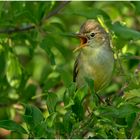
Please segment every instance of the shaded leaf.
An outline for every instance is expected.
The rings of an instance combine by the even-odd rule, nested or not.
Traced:
[[[58,101],[58,98],[56,94],[54,93],[48,93],[47,97],[46,102],[49,112],[50,113],[54,112],[55,110],[56,105]]]
[[[121,118],[126,117],[134,113],[136,113],[140,112],[140,108],[137,107],[137,106],[130,104],[125,104],[123,105],[118,108],[119,116],[117,117]]]
[[[99,9],[94,8],[94,11],[92,8],[88,8],[83,11],[82,9],[80,10],[76,10],[72,12],[74,14],[86,17],[90,19],[95,19],[100,15],[102,15],[107,22],[107,23],[111,23],[111,22],[110,18],[106,12],[100,9]]]
[[[123,39],[132,40],[136,40],[140,39],[140,32],[137,31],[129,28],[128,27],[123,25],[118,22],[116,22],[112,25],[111,29],[112,27],[112,29],[115,33],[117,35]]]
[[[119,116],[119,113],[116,107],[110,106],[106,106],[108,107],[99,107],[95,112],[96,115],[102,116],[115,117]]]
[[[72,107],[73,111],[77,116],[79,119],[83,119],[84,115],[84,111],[85,107],[83,106],[83,102],[86,97],[88,93],[88,86],[83,86],[83,87],[77,90],[74,97],[74,105]]]
[[[34,130],[35,134],[35,138],[45,138],[47,131],[46,133],[47,129],[47,124],[46,120],[41,122],[39,122],[41,123],[37,125]]]
[[[68,111],[65,115],[63,120],[63,124],[66,132],[69,134],[71,133],[73,125],[74,124],[76,120],[75,121],[74,114],[70,111]]]
[[[90,78],[86,77],[85,78],[85,79],[90,89],[92,94],[94,94],[94,80]]]
[[[6,65],[5,55],[4,51],[0,48],[0,62],[1,60],[0,65],[0,71],[1,75],[0,73],[0,79],[2,77],[5,72],[5,65],[6,67],[5,63]]]
[[[4,129],[15,131],[21,133],[27,134],[27,132],[22,126],[11,120],[4,120],[0,121],[0,127],[2,128],[6,128]]]
[[[23,117],[27,117],[26,118],[25,122],[27,119],[27,123],[32,127],[33,127],[37,126],[40,122],[44,120],[43,114],[42,113],[36,106],[24,104],[25,108],[25,116]]]
[[[85,97],[87,96],[88,92],[88,86],[84,86],[82,87],[76,91],[75,95],[75,99],[76,99],[80,102],[82,102]]]
[[[53,45],[53,39],[47,36],[47,38],[42,41],[40,45],[41,45],[41,49],[42,47],[46,52],[47,53],[51,63],[53,66],[55,64],[55,60],[53,52],[52,53],[51,48]]]

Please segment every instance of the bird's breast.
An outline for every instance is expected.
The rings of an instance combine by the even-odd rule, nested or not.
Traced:
[[[85,82],[85,77],[88,77],[93,79],[94,81],[94,87],[95,91],[97,91],[101,89],[109,82],[111,78],[114,65],[114,61],[113,54],[111,50],[107,48],[89,48],[87,47],[82,50],[78,59],[79,59],[78,63],[79,71],[77,76],[76,81],[78,85],[78,86],[82,86]]]

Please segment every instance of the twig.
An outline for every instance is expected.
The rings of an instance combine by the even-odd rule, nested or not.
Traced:
[[[122,87],[121,88],[119,91],[117,95],[122,96],[123,96],[124,92],[124,90],[128,87],[129,83],[128,82],[123,84],[125,85]]]
[[[43,20],[46,20],[55,15],[59,13],[61,9],[63,9],[65,5],[66,5],[71,1],[62,1],[59,6],[47,15]]]
[[[11,28],[13,27],[2,29],[0,29],[0,34],[10,34],[18,32],[22,32],[27,31],[34,29],[35,29],[36,26],[32,24],[29,24],[24,27],[15,27]],[[59,7],[55,7],[57,8],[52,11],[46,16],[45,17],[42,21],[40,25],[41,26],[46,20],[59,13],[61,9],[63,9],[65,5],[69,3],[71,1],[63,1],[60,3],[61,4],[57,6]]]
[[[18,27],[5,29],[0,29],[0,34],[11,34],[17,32],[21,32],[30,30],[35,28],[35,25],[28,25],[24,27]]]
[[[131,56],[130,59],[133,59],[140,60],[140,56]]]

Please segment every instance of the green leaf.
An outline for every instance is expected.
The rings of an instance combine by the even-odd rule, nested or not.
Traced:
[[[140,98],[140,89],[131,89],[133,90],[126,91],[124,94],[124,98],[127,100],[137,97],[138,98]]]
[[[6,128],[4,129],[15,131],[21,133],[27,134],[27,132],[22,126],[11,120],[4,120],[0,121],[0,127],[2,128]]]
[[[112,25],[111,29],[112,27],[112,29],[115,33],[115,34],[123,39],[130,40],[136,40],[140,39],[140,32],[137,31],[129,28],[128,27],[121,24],[119,23],[121,22],[116,22]]]
[[[22,116],[27,125],[31,128],[34,128],[33,120],[32,116],[28,115],[24,115]]]
[[[42,112],[35,106],[31,105],[23,104],[25,107],[25,113],[24,118],[26,118],[25,122],[26,120],[28,124],[32,127],[33,127],[37,126],[40,122],[44,120],[44,118]]]
[[[63,69],[60,74],[61,74],[61,77],[66,87],[68,87],[70,82],[71,82],[71,77],[69,73],[65,68],[65,70]]]
[[[94,80],[90,78],[86,77],[85,78],[85,79],[90,89],[92,94],[94,94]]]
[[[54,93],[48,93],[47,97],[46,102],[49,112],[49,113],[53,113],[55,110],[56,105],[58,101],[58,98],[56,94]]]
[[[6,62],[5,57],[5,52],[4,54],[3,47],[2,49],[0,45],[0,62],[1,60],[0,65],[0,71],[1,75],[0,73],[0,78],[4,75],[5,71],[5,68],[6,64],[5,66]]]
[[[120,128],[118,134],[117,138],[118,137],[120,139],[126,139],[127,137],[126,138],[126,133],[124,128]]]
[[[96,133],[97,137],[97,138],[106,139],[108,138],[106,133],[104,129],[100,129],[96,132],[97,134]]]
[[[8,54],[7,63],[7,67],[6,76],[8,81],[10,85],[11,86],[17,88],[20,86],[21,81],[22,71],[19,63],[17,59],[14,55],[15,54],[9,53]]]
[[[74,94],[76,90],[76,85],[73,81],[71,84],[70,82],[69,88],[68,86],[67,90],[69,97],[72,97],[73,99],[74,95]]]
[[[63,121],[64,129],[66,132],[66,133],[70,134],[72,130],[74,122],[75,124],[76,122],[76,121],[74,117],[74,114],[70,111],[68,111],[65,115]]]
[[[136,11],[134,11],[138,14],[140,14],[140,2],[138,1],[135,1],[131,2],[135,5]]]
[[[0,18],[2,18],[2,14],[3,10],[4,2],[0,2]]]
[[[56,77],[48,78],[45,82],[44,90],[47,91],[59,83],[60,79],[60,76],[58,74]],[[51,72],[51,74],[52,74],[52,73]]]
[[[32,97],[35,96],[36,90],[37,87],[33,84],[29,84],[23,91],[21,96],[22,100],[23,101],[27,102],[27,101],[31,100]]]
[[[124,118],[134,113],[136,113],[140,112],[140,108],[137,107],[137,106],[130,104],[125,104],[121,106],[118,108],[119,117],[118,115],[119,118]]]
[[[38,21],[42,21],[40,20],[45,16],[48,11],[50,11],[52,6],[53,6],[53,2],[49,1],[48,2],[47,0],[45,5],[44,2],[39,2],[38,5],[39,3],[38,8],[38,13],[37,11],[38,15]]]
[[[95,112],[96,115],[101,116],[105,116],[117,118],[124,118],[134,113],[136,113],[140,111],[140,110],[137,106],[130,104],[124,104],[119,107],[118,108],[113,106],[101,107],[98,108]]]
[[[132,113],[132,114],[127,117],[126,116],[126,121],[128,125],[129,128],[131,129],[134,122],[136,118],[136,113]]]
[[[74,105],[72,107],[73,111],[77,116],[78,117],[80,118],[78,119],[83,119],[84,115],[84,109],[83,102],[88,93],[88,86],[83,86],[83,87],[77,90],[74,97]]]
[[[63,100],[65,105],[65,108],[68,108],[72,106],[73,104],[74,106],[74,96],[76,89],[76,84],[75,83],[71,83],[67,89],[66,90],[64,94]]]
[[[45,119],[44,121],[40,122],[41,123],[37,125],[34,130],[35,134],[35,138],[45,138],[45,137],[47,134],[46,129],[47,131],[47,123]]]
[[[52,127],[54,124],[55,118],[56,120],[57,113],[53,113],[47,118],[46,122],[47,120],[47,125],[48,127]]]
[[[55,58],[53,52],[51,51],[51,47],[53,47],[53,38],[52,38],[48,36],[47,37],[47,38],[42,41],[40,45],[41,45],[41,49],[42,47],[46,52],[47,53],[49,58],[52,65],[55,65]]]
[[[119,113],[116,107],[111,106],[107,106],[105,107],[99,107],[95,112],[94,111],[95,115],[100,116],[106,116],[111,117],[115,117],[119,116]]]
[[[73,104],[74,106],[74,102],[73,99],[70,98],[68,104],[66,104],[65,109],[71,107]]]
[[[112,23],[111,22],[110,18],[107,13],[100,9],[96,9],[95,7],[93,11],[93,8],[87,8],[85,10],[84,8],[84,12],[81,8],[81,10],[75,10],[71,13],[78,15],[86,17],[90,19],[96,19],[98,15],[99,17],[100,15],[104,17],[104,18],[108,23]]]
[[[87,96],[88,92],[88,86],[84,86],[82,87],[76,91],[75,95],[75,99],[76,99],[80,102],[82,102],[85,97]]]

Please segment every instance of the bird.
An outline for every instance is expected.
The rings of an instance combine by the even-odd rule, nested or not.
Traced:
[[[82,24],[80,28],[79,33],[76,34],[76,37],[80,39],[80,44],[74,51],[74,52],[79,51],[79,53],[74,64],[73,77],[73,82],[76,82],[77,88],[81,88],[82,87],[86,84],[86,80],[85,79],[86,77],[92,79],[93,79],[94,83],[93,85],[95,93],[99,93],[110,83],[112,76],[114,68],[114,56],[113,52],[111,48],[109,35],[108,34],[98,21],[93,19],[88,19]]]

